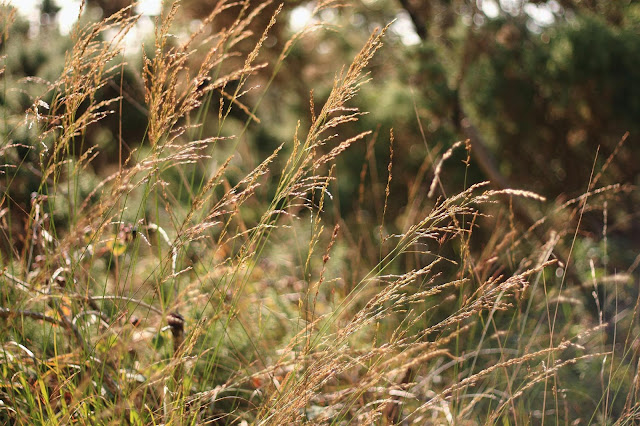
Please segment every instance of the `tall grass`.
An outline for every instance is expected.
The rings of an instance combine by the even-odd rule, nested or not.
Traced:
[[[260,50],[279,14],[279,7],[261,35],[248,31],[253,21],[269,3],[252,10],[249,2],[220,1],[198,29],[181,42],[172,37],[178,2],[168,6],[156,24],[154,51],[145,56],[140,71],[148,116],[145,138],[110,176],[94,175],[91,167],[97,148],[84,144],[87,129],[108,115],[121,113],[121,97],[102,101],[98,94],[123,66],[122,41],[138,20],[130,7],[102,21],[76,28],[58,81],[44,84],[42,95],[33,99],[33,107],[20,117],[4,117],[9,139],[18,129],[29,129],[33,143],[25,147],[5,141],[0,151],[5,159],[1,220],[8,248],[2,253],[0,421],[11,424],[378,424],[515,423],[540,422],[633,423],[638,413],[637,300],[609,317],[589,318],[580,284],[592,287],[600,313],[599,293],[606,284],[629,282],[634,265],[626,273],[610,275],[597,258],[592,260],[584,283],[565,283],[566,270],[575,266],[560,264],[553,253],[568,232],[551,232],[541,244],[530,241],[531,230],[520,231],[503,199],[521,198],[526,203],[548,203],[542,196],[521,190],[492,191],[486,181],[445,197],[439,178],[444,165],[456,150],[471,150],[458,143],[432,163],[425,161],[425,171],[410,188],[405,227],[392,235],[389,207],[395,158],[392,138],[379,226],[374,231],[354,212],[353,219],[329,214],[334,185],[342,178],[334,165],[345,150],[372,137],[369,131],[352,137],[340,137],[362,113],[349,103],[368,80],[367,66],[382,44],[386,28],[375,30],[351,64],[338,70],[332,90],[318,110],[311,95],[309,127],[303,129],[302,118],[289,140],[251,169],[232,155],[260,109],[245,104],[244,95],[256,89],[250,79],[258,73],[274,70],[263,79],[270,83],[287,58],[293,44],[317,27],[308,27],[292,37],[273,66],[259,62]],[[621,188],[589,186],[586,196],[570,201],[544,219],[556,220],[572,210],[578,215]],[[18,171],[27,171],[40,179],[27,207],[20,212]],[[246,124],[236,136],[228,135],[225,125],[233,108],[246,115]],[[219,99],[216,132],[208,137],[204,129],[212,99]],[[212,24],[231,11],[237,15],[231,24],[211,34]],[[365,184],[367,168],[363,168],[360,199],[374,195]],[[478,250],[474,239],[486,227],[491,235]],[[336,6],[333,1],[319,2],[315,13]],[[17,162],[25,149],[37,161]],[[431,182],[425,181],[426,167],[434,166]]]

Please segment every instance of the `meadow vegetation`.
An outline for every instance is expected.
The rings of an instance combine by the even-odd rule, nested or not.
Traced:
[[[290,11],[278,4],[220,0],[194,25],[184,25],[180,2],[166,3],[150,40],[135,55],[127,43],[140,18],[131,5],[99,20],[86,11],[64,44],[64,62],[51,76],[17,74],[11,64],[21,52],[12,41],[26,35],[24,25],[9,6],[1,8],[3,61],[0,226],[0,424],[539,424],[635,424],[640,416],[638,244],[607,239],[619,224],[638,219],[629,209],[637,193],[632,181],[622,181],[617,161],[628,162],[625,132],[618,133],[610,150],[592,151],[588,162],[576,157],[585,173],[581,189],[569,188],[560,197],[519,177],[515,187],[488,163],[478,169],[479,132],[499,139],[507,124],[491,122],[489,100],[464,108],[458,122],[443,123],[426,135],[421,123],[422,109],[400,89],[397,101],[404,114],[396,126],[378,113],[367,116],[358,97],[372,98],[371,84],[382,96],[371,102],[393,109],[396,98],[375,83],[385,68],[386,43],[391,27],[383,25],[371,31],[347,63],[318,58],[326,86],[300,88],[289,67],[308,59],[304,46],[342,35],[322,19],[345,8],[332,0],[315,2],[310,24],[287,35],[277,25]],[[438,103],[443,70],[425,62],[423,95]],[[482,74],[476,69],[458,91],[470,97]],[[305,108],[286,108],[293,92],[305,94]],[[290,115],[297,110],[294,127],[268,125]],[[517,146],[504,151],[517,170]],[[434,53],[426,42],[418,55]],[[468,66],[480,69],[491,65],[481,61]],[[408,148],[408,133],[418,148]],[[441,103],[443,116],[453,107]],[[276,44],[268,41],[279,30]]]

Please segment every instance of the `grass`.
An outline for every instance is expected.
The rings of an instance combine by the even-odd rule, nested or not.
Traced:
[[[459,150],[466,151],[468,164],[470,144],[456,144],[425,167],[408,192],[404,227],[393,234],[391,182],[395,163],[392,132],[387,173],[381,176],[381,212],[374,225],[356,211],[349,215],[333,214],[335,185],[342,179],[336,162],[350,146],[378,139],[370,132],[341,137],[362,112],[349,105],[368,78],[367,67],[381,46],[386,28],[375,30],[351,64],[337,71],[333,88],[320,107],[311,96],[309,128],[300,123],[291,138],[253,168],[233,156],[258,118],[258,107],[244,102],[255,75],[269,70],[267,91],[296,41],[319,28],[309,26],[293,36],[272,68],[259,61],[261,48],[280,13],[279,7],[262,34],[253,35],[248,28],[265,8],[221,1],[197,30],[181,41],[172,36],[179,4],[170,5],[157,23],[153,53],[145,54],[141,70],[148,121],[144,140],[128,155],[120,148],[118,169],[108,176],[92,172],[97,147],[85,145],[86,131],[110,114],[122,116],[122,97],[100,101],[100,92],[123,66],[122,42],[139,18],[129,9],[74,31],[62,74],[54,83],[38,82],[43,89],[25,116],[3,118],[9,139],[23,129],[31,135],[31,145],[5,143],[1,149],[3,160],[1,311],[0,422],[10,424],[300,424],[425,424],[634,423],[638,417],[637,330],[638,303],[631,288],[633,264],[626,273],[610,273],[606,266],[606,213],[624,186],[597,188],[597,169],[585,195],[556,208],[537,223],[575,223],[575,228],[559,227],[538,243],[532,229],[520,230],[506,201],[547,204],[545,197],[523,190],[494,190],[484,181],[447,196],[439,179],[446,160]],[[604,209],[602,257],[591,256],[588,271],[578,268],[575,256],[588,242],[579,237],[580,219],[587,209]],[[37,190],[22,204],[20,190],[25,172],[38,180]],[[232,109],[241,111],[247,119],[234,137],[226,131]],[[209,33],[209,25],[231,10],[237,18],[218,32]],[[365,180],[372,173],[363,165],[359,199],[377,196]],[[215,98],[220,100],[216,124],[207,123]],[[590,317],[588,305],[595,302],[599,317]],[[566,242],[571,248],[566,259],[558,259]],[[314,13],[337,5],[325,0]],[[584,300],[585,285],[596,300]],[[613,303],[617,309],[611,314],[602,310]],[[572,281],[569,271],[584,281]]]

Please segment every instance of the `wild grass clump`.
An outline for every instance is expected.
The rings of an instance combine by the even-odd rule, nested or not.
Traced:
[[[352,217],[331,214],[334,186],[341,178],[335,162],[348,149],[373,135],[369,131],[342,138],[343,130],[364,114],[349,103],[368,80],[367,67],[380,49],[387,28],[375,30],[350,65],[336,72],[334,86],[318,110],[312,93],[306,129],[301,118],[290,140],[252,167],[224,151],[238,148],[260,113],[243,100],[249,93],[266,89],[287,58],[293,43],[323,26],[320,23],[291,36],[273,67],[261,61],[260,50],[283,8],[279,6],[261,34],[250,31],[254,19],[268,7],[269,1],[255,8],[248,1],[218,3],[199,28],[181,41],[172,34],[180,4],[172,3],[157,21],[152,53],[145,53],[138,72],[143,88],[147,120],[144,141],[127,153],[120,143],[117,168],[108,174],[92,167],[97,147],[88,145],[84,136],[109,115],[122,116],[123,95],[103,101],[100,91],[128,64],[121,51],[125,37],[138,18],[129,7],[97,23],[75,28],[64,68],[57,82],[24,81],[42,88],[26,115],[4,117],[8,141],[13,133],[27,129],[30,145],[4,143],[2,234],[0,421],[13,424],[33,423],[131,424],[417,424],[467,421],[531,423],[544,419],[631,423],[638,415],[637,345],[637,302],[623,309],[616,318],[589,319],[580,285],[590,285],[599,304],[599,291],[606,281],[628,282],[632,269],[625,275],[598,269],[592,259],[589,281],[571,288],[565,280],[575,261],[557,256],[563,235],[551,232],[544,242],[531,241],[532,229],[520,231],[501,199],[547,203],[543,196],[522,190],[492,190],[488,181],[446,196],[440,178],[444,162],[455,150],[466,150],[468,164],[470,144],[456,143],[435,166],[430,187],[421,176],[409,193],[406,226],[388,216],[394,167],[394,132],[391,135],[383,208],[377,229],[363,229],[357,213]],[[558,216],[574,205],[579,216],[587,209],[587,200],[617,192],[621,187],[594,188],[580,200],[563,205]],[[574,380],[587,380],[601,386],[585,398],[572,395]],[[226,125],[234,108],[246,117],[239,134],[229,135]],[[20,176],[27,170],[38,183],[26,202]],[[487,227],[492,234],[479,250],[475,243],[476,234]],[[271,69],[266,88],[257,88],[252,79]],[[364,183],[367,169],[363,168],[360,198],[372,196]],[[314,13],[338,5],[320,1]],[[227,25],[215,25],[222,16],[236,15]],[[208,109],[218,101],[214,127]]]

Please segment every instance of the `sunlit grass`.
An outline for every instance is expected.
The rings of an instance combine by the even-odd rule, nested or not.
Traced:
[[[225,132],[232,108],[247,116],[242,135],[258,120],[257,109],[244,104],[251,77],[267,69],[258,54],[280,8],[260,35],[247,30],[262,8],[222,1],[186,42],[175,41],[170,33],[180,6],[172,4],[159,19],[153,53],[138,71],[144,84],[148,119],[145,140],[108,177],[90,170],[96,148],[84,146],[85,131],[108,115],[119,114],[118,98],[100,101],[98,93],[123,65],[120,46],[138,17],[128,9],[76,32],[59,81],[48,83],[25,116],[4,124],[32,130],[31,160],[3,169],[2,232],[11,245],[2,253],[0,419],[5,423],[260,424],[408,424],[476,422],[535,423],[541,420],[632,423],[637,416],[637,306],[620,312],[620,326],[590,316],[581,289],[564,286],[567,266],[553,253],[561,238],[578,234],[579,228],[553,232],[540,244],[527,238],[533,230],[517,231],[507,200],[517,197],[527,203],[547,203],[544,197],[526,190],[491,190],[488,182],[478,182],[445,197],[439,179],[447,158],[473,147],[461,142],[425,164],[409,191],[404,221],[389,217],[394,166],[394,135],[389,134],[389,163],[381,178],[380,216],[367,222],[357,210],[350,218],[331,213],[336,183],[342,178],[335,161],[354,144],[371,144],[372,131],[345,138],[340,133],[364,113],[349,104],[368,80],[367,67],[382,45],[386,28],[375,30],[350,65],[338,66],[334,85],[321,106],[310,97],[310,125],[304,129],[302,116],[294,135],[252,168],[224,149],[244,142]],[[29,169],[40,182],[27,211],[16,212],[12,198],[21,189],[17,172]],[[583,214],[590,200],[620,190],[619,186],[598,188],[590,184],[586,196],[566,203],[552,215]],[[598,297],[599,287],[613,280],[628,284],[630,276],[596,268],[592,259],[588,284]],[[209,35],[208,25],[229,9],[238,13],[233,25]],[[218,108],[217,133],[207,136],[202,129],[210,108]],[[374,197],[363,165],[358,198]],[[286,44],[275,71],[285,62],[292,44],[311,30],[305,28]],[[20,145],[5,144],[0,151],[7,159],[19,158]],[[317,5],[316,13],[335,4],[328,0]],[[99,36],[106,31],[118,35],[106,42]],[[240,49],[251,38],[253,48]]]

